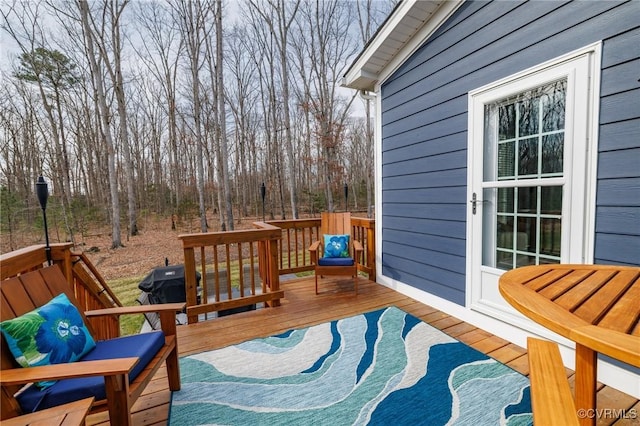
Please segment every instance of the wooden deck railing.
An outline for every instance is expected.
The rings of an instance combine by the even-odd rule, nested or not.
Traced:
[[[51,245],[51,261],[60,267],[83,310],[85,311],[122,306],[121,302],[108,286],[104,279],[86,256],[82,253],[76,253],[72,251],[73,243],[59,243]],[[44,267],[48,265],[45,245],[35,245],[4,254],[0,256],[0,279],[4,280]],[[96,330],[98,328],[94,321],[100,321],[107,331],[107,334],[98,336],[102,339],[120,336],[119,324],[116,317],[107,316],[99,319],[89,319]]]
[[[188,323],[198,322],[200,314],[206,317],[209,313],[237,309],[262,303],[268,306],[277,306],[284,293],[279,288],[279,274],[277,262],[277,247],[281,232],[280,228],[264,223],[256,223],[259,229],[179,235],[184,250],[187,312]],[[201,274],[201,282],[199,287],[196,272]]]
[[[282,229],[282,235],[278,243],[278,267],[281,275],[314,270],[314,266],[311,262],[308,249],[312,242],[320,238],[319,232],[321,224],[320,217],[311,219],[283,220],[273,220],[265,223]],[[361,242],[364,249],[364,259],[359,267],[360,271],[368,275],[368,279],[375,279],[375,220],[351,216],[352,237]]]
[[[309,245],[319,238],[320,218],[278,221],[254,222],[254,229],[238,231],[179,235],[184,250],[185,266],[185,281],[188,322],[196,322],[201,315],[207,316],[214,312],[242,309],[261,303],[267,306],[277,306],[284,295],[279,286],[280,275],[314,270],[308,252]],[[52,263],[59,264],[83,309],[90,310],[122,306],[116,295],[112,292],[99,272],[83,253],[73,253],[71,243],[51,244]],[[45,245],[37,245],[0,255],[1,276],[3,280],[47,265]],[[375,222],[371,219],[352,217],[352,236],[364,245],[364,258],[359,270],[368,275],[370,280],[375,278]],[[120,333],[117,318],[100,319],[107,322],[110,335],[101,338],[117,337]],[[196,276],[196,270],[202,275],[199,285]]]
[[[308,248],[312,242],[319,238],[320,222],[320,218],[313,218],[311,219],[275,220],[265,222],[270,225],[275,226],[281,229],[282,233],[281,237],[278,241],[278,264],[281,275],[310,271],[314,269],[311,263]]]

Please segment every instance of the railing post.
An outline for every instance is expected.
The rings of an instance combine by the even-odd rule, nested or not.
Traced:
[[[278,239],[272,239],[267,242],[268,251],[267,249],[268,277],[268,284],[270,288],[270,291],[279,291],[279,279],[278,256]],[[268,302],[269,306],[273,307],[280,306],[280,299],[275,299],[275,300]]]
[[[369,280],[375,281],[376,277],[375,252],[375,222],[372,221],[367,229],[367,266],[369,269]]]
[[[184,259],[186,302],[187,308],[193,306],[197,305],[197,287],[195,257],[194,248],[189,247],[184,249]],[[188,323],[190,324],[198,322],[198,315],[188,315]]]

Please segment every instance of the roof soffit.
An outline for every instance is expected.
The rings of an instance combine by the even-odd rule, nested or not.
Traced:
[[[396,69],[462,4],[463,0],[436,1],[432,0],[405,0],[396,8],[344,74],[342,86],[360,90],[375,91],[377,86]]]

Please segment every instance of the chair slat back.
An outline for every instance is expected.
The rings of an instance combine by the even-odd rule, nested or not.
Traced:
[[[93,334],[91,327],[84,316],[83,310],[79,307],[71,288],[59,267],[55,265],[28,272],[12,278],[0,281],[0,320],[2,321],[15,318],[42,306],[61,293],[65,293],[71,302],[77,306],[84,322]],[[11,354],[4,338],[2,338],[2,353],[0,357],[0,368],[14,368],[18,366]]]
[[[58,266],[39,269],[0,281],[0,321],[12,319],[31,311],[45,304],[57,295],[63,292],[74,302],[73,296],[63,274]],[[3,387],[0,393],[0,407],[3,417],[13,417],[20,414],[20,409],[12,395],[19,390],[20,386]],[[12,356],[6,341],[2,336],[0,346],[0,370],[18,368],[19,366]]]
[[[351,216],[349,212],[343,213],[335,213],[323,212],[321,216],[321,229],[322,235],[327,234],[337,235],[346,234],[351,235]]]

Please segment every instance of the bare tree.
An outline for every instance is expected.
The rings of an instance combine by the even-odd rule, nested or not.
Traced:
[[[130,0],[104,0],[97,14],[100,18],[96,20],[89,12],[86,16],[90,23],[89,29],[92,33],[93,44],[97,49],[101,59],[101,63],[108,72],[115,95],[119,123],[118,130],[123,158],[121,163],[124,169],[127,192],[128,218],[128,237],[138,234],[135,190],[127,122],[127,109],[122,67],[122,56],[121,23],[123,13]]]
[[[21,52],[19,66],[14,76],[19,79],[30,82],[35,84],[40,95],[40,99],[45,110],[53,143],[53,154],[56,160],[53,164],[54,174],[61,190],[63,205],[63,216],[67,233],[71,241],[75,240],[72,226],[73,216],[71,209],[71,188],[69,172],[70,167],[63,114],[64,93],[78,81],[74,63],[60,51],[47,48],[47,35],[42,25],[41,2],[34,3],[16,3],[6,11],[2,13],[3,20],[0,28],[9,34],[18,46]]]
[[[285,136],[285,144],[289,176],[287,180],[290,198],[290,204],[293,218],[298,219],[297,193],[296,182],[298,178],[296,171],[295,153],[293,144],[291,127],[290,96],[289,82],[290,66],[288,62],[289,37],[290,31],[300,5],[300,0],[291,1],[279,0],[267,0],[261,1],[249,0],[250,5],[268,26],[276,46],[279,63],[283,117],[282,124]]]
[[[322,177],[328,210],[334,212],[333,191],[340,187],[345,177],[343,166],[338,155],[338,149],[343,140],[344,124],[355,96],[348,100],[341,99],[337,92],[337,86],[342,72],[359,47],[350,36],[350,26],[352,13],[351,4],[335,0],[328,0],[323,2],[305,3],[298,20],[299,32],[310,35],[296,40],[300,50],[306,52],[309,58],[309,67],[310,95],[306,102],[311,111],[317,124],[317,136],[321,152],[321,162],[320,173]]]
[[[233,229],[235,218],[261,212],[260,183],[267,186],[266,213],[271,218],[337,208],[335,198],[346,181],[354,195],[349,201],[354,208],[373,205],[373,133],[370,102],[364,101],[364,120],[351,119],[354,94],[339,88],[341,73],[376,27],[376,23],[392,6],[393,1],[363,0],[352,2],[341,0],[244,0],[231,35],[227,33],[229,18],[222,0],[177,0],[171,1],[109,0],[87,1],[35,0],[28,2],[6,0],[1,9],[0,33],[9,40],[19,39],[16,72],[5,74],[9,95],[0,94],[3,109],[0,113],[0,189],[18,213],[21,200],[32,203],[34,174],[43,173],[54,183],[53,207],[63,203],[66,233],[63,240],[83,230],[86,222],[102,218],[104,210],[108,211],[113,247],[120,246],[120,202],[127,200],[129,237],[136,233],[140,213],[155,209],[159,214],[197,212],[201,231],[207,231],[207,208],[217,209],[223,229]]]
[[[227,227],[230,231],[234,229],[233,210],[229,177],[228,162],[229,161],[226,124],[226,112],[224,91],[223,48],[223,27],[222,23],[223,11],[221,0],[216,0],[216,42],[217,64],[216,74],[218,91],[216,92],[218,104],[220,136],[219,142],[222,159],[221,163],[222,181],[223,185],[226,211]]]
[[[258,183],[254,176],[257,151],[255,144],[255,136],[257,120],[255,120],[258,91],[255,86],[255,81],[257,77],[256,69],[251,62],[251,57],[253,46],[249,41],[246,27],[234,26],[230,35],[227,39],[229,54],[224,58],[233,79],[232,83],[226,86],[225,91],[230,109],[234,119],[236,148],[235,152],[237,165],[235,178],[238,195],[238,200],[241,217],[249,215],[248,208],[249,198],[248,191],[250,187],[257,187]]]
[[[184,48],[184,41],[180,36],[177,27],[173,25],[169,11],[161,2],[139,2],[135,20],[139,23],[141,48],[139,58],[145,63],[164,93],[165,102],[159,104],[164,107],[167,120],[168,144],[170,162],[166,165],[169,171],[169,179],[173,188],[173,198],[174,208],[178,207],[182,200],[182,183],[184,179],[178,149],[177,100],[177,82],[178,62]]]
[[[214,130],[214,150],[216,157],[218,181],[218,200],[220,220],[222,230],[234,230],[232,197],[229,176],[229,161],[226,125],[226,109],[224,89],[223,51],[222,4],[220,0],[216,0],[214,13],[215,29],[215,47],[211,36],[206,38],[205,53],[210,73],[214,104],[212,110],[214,115],[212,119]]]
[[[266,153],[264,161],[264,172],[270,200],[269,207],[279,206],[281,219],[285,219],[286,215],[284,187],[284,179],[281,159],[282,155],[281,146],[279,142],[279,133],[283,130],[278,124],[280,120],[278,109],[278,99],[275,69],[277,64],[274,36],[255,9],[251,7],[245,10],[249,17],[249,22],[251,30],[251,36],[255,43],[253,58],[254,63],[258,71],[260,88],[263,128],[263,135],[266,147]],[[270,209],[270,218],[274,219],[274,212]]]
[[[207,37],[206,26],[212,8],[210,1],[199,1],[181,0],[172,5],[172,7],[179,27],[185,40],[185,44],[189,63],[191,83],[193,110],[193,130],[197,152],[197,185],[201,232],[206,232],[208,227],[206,216],[206,210],[204,196],[204,153],[202,128],[200,84],[199,70],[202,64],[201,51]]]
[[[120,220],[120,209],[117,178],[115,165],[116,161],[115,148],[111,132],[110,119],[110,112],[106,101],[104,81],[95,50],[95,44],[93,32],[91,26],[91,20],[88,2],[80,0],[76,3],[80,12],[80,16],[83,29],[86,55],[91,69],[91,75],[94,85],[95,96],[101,119],[101,131],[107,148],[108,166],[108,174],[111,202],[112,226],[112,242],[111,247],[116,248],[122,246]]]

